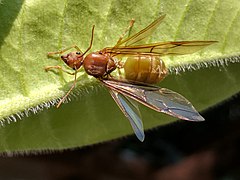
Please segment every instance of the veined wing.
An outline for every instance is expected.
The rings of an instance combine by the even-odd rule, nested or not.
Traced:
[[[123,95],[114,90],[111,90],[109,87],[109,91],[112,97],[115,101],[123,113],[128,119],[129,120],[132,127],[138,139],[142,142],[143,142],[145,137],[144,132],[143,125],[140,117],[140,113],[137,107],[127,98]]]
[[[115,47],[119,47],[121,45],[126,46],[130,46],[138,42],[151,35],[156,29],[165,17],[167,15],[163,15],[161,16],[157,19],[154,21],[149,25],[148,26],[137,33],[127,38],[122,40],[117,44],[116,43]]]
[[[135,100],[150,108],[159,112],[165,113],[178,118],[181,119],[191,121],[204,121],[204,118],[198,113],[190,102],[185,98],[181,95],[175,92],[168,89],[149,85],[131,84],[126,82],[107,80],[102,80],[102,81],[105,85],[113,90],[118,92]]]
[[[136,54],[157,55],[161,56],[168,55],[181,55],[190,54],[200,50],[205,47],[212,44],[218,42],[216,41],[180,41],[178,42],[162,42],[150,44],[131,46],[125,46],[127,47],[122,46],[118,47],[106,48],[105,51],[114,55],[122,54],[123,55],[138,55]]]

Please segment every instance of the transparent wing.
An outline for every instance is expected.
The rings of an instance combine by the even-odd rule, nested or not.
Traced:
[[[140,113],[137,106],[133,103],[128,98],[121,94],[116,91],[109,89],[109,91],[112,97],[115,101],[123,113],[128,119],[129,120],[132,127],[138,139],[142,142],[143,142],[145,137],[144,132],[143,125],[140,117]]]
[[[126,46],[130,46],[138,42],[151,35],[156,29],[165,17],[167,15],[163,15],[161,16],[150,24],[150,25],[143,29],[137,33],[125,39],[124,39],[118,43],[118,44],[114,46],[117,47],[121,45]]]
[[[127,46],[113,47],[107,48],[105,49],[107,53],[110,53],[114,55],[119,55],[117,54],[124,55],[144,54],[149,55],[147,54],[163,56],[166,55],[181,55],[190,54],[200,50],[205,47],[212,44],[218,42],[216,41],[180,41],[178,42],[162,42],[150,44],[131,46]]]
[[[105,85],[110,88],[122,94],[131,98],[156,111],[165,113],[178,118],[181,119],[191,121],[204,121],[204,118],[198,113],[190,102],[185,98],[181,95],[175,92],[168,89],[144,84],[131,84],[126,82],[109,80],[102,80]]]

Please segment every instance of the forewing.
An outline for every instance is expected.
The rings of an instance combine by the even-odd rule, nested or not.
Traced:
[[[145,137],[144,132],[143,125],[141,120],[140,113],[137,106],[133,103],[128,98],[121,94],[116,91],[109,89],[109,91],[111,95],[123,113],[128,119],[129,120],[132,127],[138,139],[142,142],[143,142]]]
[[[148,26],[137,33],[125,39],[124,39],[121,41],[116,45],[114,46],[117,47],[121,45],[124,46],[130,46],[144,39],[152,34],[156,29],[165,17],[167,15],[163,15],[161,16],[157,19],[154,21],[149,25]]]
[[[160,56],[169,55],[181,55],[190,54],[200,50],[207,46],[217,42],[218,41],[180,41],[178,42],[162,42],[150,44],[131,46],[123,47],[125,46],[123,46],[111,48],[106,48],[106,52],[111,53],[116,55],[118,54],[125,55],[144,54],[149,55],[147,54]]]
[[[185,98],[181,95],[168,89],[164,88],[160,88],[155,90],[151,91],[146,90],[144,93],[145,99],[146,97],[146,102],[150,105],[156,110],[160,112],[163,112],[181,119],[192,121],[203,121],[204,119],[195,109],[191,103]]]
[[[198,113],[190,102],[185,98],[181,95],[175,92],[168,89],[149,85],[130,84],[125,82],[121,82],[119,81],[117,82],[109,80],[103,80],[104,84],[109,87],[110,87],[116,91],[137,101],[152,109],[156,110],[156,111],[165,113],[178,118],[181,119],[191,121],[204,121],[204,118]]]

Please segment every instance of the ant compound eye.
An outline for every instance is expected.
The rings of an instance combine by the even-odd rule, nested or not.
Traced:
[[[82,53],[80,52],[76,52],[77,55],[80,55]]]
[[[63,60],[67,59],[66,58],[66,56],[62,55],[61,58]]]

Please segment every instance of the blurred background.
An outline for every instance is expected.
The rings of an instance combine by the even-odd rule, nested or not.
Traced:
[[[208,63],[217,68],[204,68],[198,71],[183,73],[179,76],[172,76],[168,82],[163,86],[178,92],[182,92],[198,109],[203,109],[225,98],[239,90],[239,63],[232,64],[233,61],[239,62],[240,43],[239,39],[240,19],[239,12],[240,0],[216,1],[203,0],[199,1],[150,0],[134,1],[123,0],[87,1],[74,0],[68,1],[52,0],[21,0],[0,0],[0,82],[0,96],[4,101],[12,98],[12,105],[26,109],[37,103],[42,103],[54,98],[49,92],[59,91],[63,87],[68,87],[64,79],[52,73],[46,73],[43,68],[49,65],[61,65],[56,61],[51,60],[46,57],[47,52],[77,43],[82,49],[87,49],[92,25],[96,25],[95,37],[93,50],[113,45],[132,17],[137,21],[135,29],[143,28],[162,12],[168,14],[159,30],[151,41],[188,40],[219,40],[216,45],[208,47],[200,55],[207,58],[222,57],[219,61]],[[240,179],[240,159],[238,153],[240,149],[240,92],[232,97],[201,113],[207,121],[199,123],[180,121],[146,131],[146,139],[142,144],[134,135],[102,143],[76,149],[51,152],[46,152],[8,157],[1,155],[0,160],[0,179],[45,179],[122,180],[153,180],[172,179],[195,180],[210,179],[231,180]],[[123,115],[117,116],[120,112],[109,95],[102,90],[100,96],[97,91],[81,95],[81,101],[70,103],[60,110],[51,108],[17,123],[13,123],[0,132],[0,147],[1,151],[20,149],[28,150],[35,149],[74,147],[88,141],[82,137],[89,137],[89,143],[121,136],[124,132],[116,132],[120,128],[129,127],[125,134],[131,130],[128,122],[118,121],[113,121],[105,116],[110,110],[108,117],[116,116],[120,119],[125,119]],[[160,121],[153,114],[152,118],[144,118],[145,127],[152,127],[163,122],[168,122],[168,116]],[[88,87],[88,78],[83,76],[79,82]],[[22,100],[14,103],[19,96],[27,99],[28,104]],[[194,56],[182,57],[187,65],[186,59],[192,60]],[[45,91],[43,99],[35,95]],[[5,111],[8,106],[4,105],[1,112]],[[67,77],[66,81],[72,81],[72,77]],[[77,116],[80,111],[82,116]]]
[[[145,141],[141,144],[134,135],[126,138],[73,150],[66,150],[62,152],[53,152],[40,155],[33,155],[14,157],[0,157],[0,179],[81,179],[92,180],[96,179],[103,180],[126,180],[137,179],[141,180],[150,179],[156,180],[163,179],[192,179],[196,180],[209,179],[221,179],[225,180],[240,179],[240,159],[239,155],[240,147],[240,92],[229,99],[202,113],[207,121],[199,123],[194,123],[183,121],[178,121],[174,123],[147,131]]]

